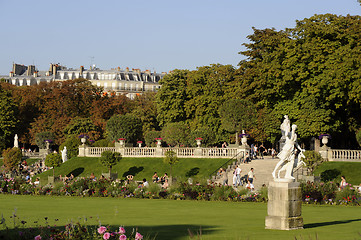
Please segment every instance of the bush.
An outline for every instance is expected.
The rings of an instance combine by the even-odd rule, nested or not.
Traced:
[[[329,169],[324,171],[320,174],[321,180],[321,181],[326,182],[331,181],[335,179],[340,177],[341,173],[340,170],[336,169]]]
[[[108,140],[112,141],[116,141],[120,138],[125,138],[129,142],[134,143],[141,138],[142,132],[142,125],[141,120],[137,117],[130,114],[127,114],[123,115],[115,115],[110,118],[107,122],[106,127],[106,129],[108,133]]]
[[[79,145],[81,145],[80,139],[75,135],[70,135],[63,144],[60,145],[59,150],[60,151],[62,151],[64,148],[65,145],[67,148],[67,153],[68,159],[70,159],[74,157],[78,156],[79,150]]]
[[[101,164],[109,169],[109,173],[111,173],[111,171],[112,167],[116,165],[121,159],[122,157],[120,153],[119,152],[103,151],[99,160]]]
[[[53,141],[55,137],[55,136],[52,132],[48,132],[48,131],[46,132],[41,132],[36,134],[35,136],[35,140],[36,144],[39,148],[44,149],[46,148],[46,145],[45,140],[51,140]]]
[[[312,174],[316,167],[318,166],[323,162],[322,155],[321,157],[320,153],[313,151],[306,151],[304,152],[305,158],[303,158],[304,163],[305,161],[306,166]]]
[[[54,175],[54,169],[55,167],[59,167],[61,165],[62,161],[61,155],[56,153],[51,153],[53,154],[49,154],[46,156],[45,163],[46,166],[54,168],[53,169],[53,177]]]
[[[108,140],[106,139],[100,139],[102,140],[95,141],[93,145],[93,147],[111,147],[113,146],[114,148],[114,144]]]
[[[146,146],[150,147],[154,147],[156,146],[155,142],[155,138],[160,138],[161,136],[161,132],[159,131],[151,130],[153,131],[149,131],[144,134],[144,138]]]
[[[10,148],[3,151],[2,155],[4,159],[3,160],[5,167],[8,171],[10,171],[17,170],[21,161],[22,157],[22,154],[20,149],[16,147],[17,148]]]

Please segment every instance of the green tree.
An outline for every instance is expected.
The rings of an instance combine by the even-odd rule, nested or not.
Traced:
[[[11,97],[10,91],[6,91],[2,89],[1,84],[0,86],[0,113],[1,111],[0,118],[0,138],[2,141],[2,147],[9,146],[11,143],[12,136],[14,136],[17,128],[18,120],[16,116],[18,115],[18,107]]]
[[[96,126],[92,121],[90,118],[81,118],[75,117],[77,118],[72,119],[70,123],[64,128],[64,132],[65,136],[72,135],[76,135],[85,134],[94,140],[98,140],[101,137],[102,133],[100,127]]]
[[[301,159],[305,162],[306,166],[311,173],[323,162],[322,155],[321,157],[320,153],[313,151],[305,151],[304,154],[305,158]]]
[[[170,150],[165,152],[165,156],[163,160],[164,163],[169,165],[170,167],[170,177],[172,177],[172,166],[178,162],[179,162],[179,159],[174,151]]]
[[[72,135],[68,136],[64,143],[61,144],[59,148],[59,151],[62,151],[64,148],[65,145],[67,148],[67,153],[68,159],[70,159],[74,157],[77,157],[79,153],[79,146],[81,143],[79,137],[75,135]]]
[[[361,129],[359,129],[356,133],[356,139],[359,145],[361,146]]]
[[[187,78],[188,70],[176,70],[171,73],[164,76],[159,82],[162,86],[159,90],[156,95],[157,111],[157,119],[160,125],[163,126],[171,122],[175,122],[182,121],[186,120],[186,113],[184,105],[187,99],[187,95],[186,91],[187,85]]]
[[[53,169],[53,178],[55,175],[55,167],[59,167],[61,165],[62,161],[61,155],[56,153],[51,153],[46,156],[45,163],[46,166],[54,168]]]
[[[54,141],[55,135],[51,132],[40,132],[35,135],[35,140],[36,144],[39,148],[44,149],[46,148],[46,140]]]
[[[20,163],[22,158],[22,154],[20,149],[16,147],[14,148],[9,148],[3,151],[2,154],[3,158],[3,162],[5,167],[8,171],[13,171],[18,169]]]
[[[187,76],[187,86],[186,90],[187,96],[187,100],[184,105],[188,124],[192,130],[206,126],[210,128],[214,131],[218,131],[221,124],[219,116],[218,108],[228,96],[226,94],[229,90],[229,85],[234,79],[234,67],[230,65],[212,64],[213,65],[196,68],[197,70],[189,72]]]
[[[99,159],[99,160],[101,164],[109,169],[109,175],[111,172],[112,167],[116,165],[120,161],[122,157],[120,153],[118,152],[107,151],[103,151],[101,154],[101,156]]]
[[[219,109],[219,113],[222,123],[222,127],[231,133],[236,133],[236,144],[238,144],[238,135],[241,130],[248,130],[252,128],[256,123],[256,110],[255,105],[248,101],[239,99],[231,99],[224,102]]]
[[[157,109],[156,105],[155,100],[156,93],[152,92],[145,92],[134,99],[135,105],[134,103],[135,107],[131,112],[132,114],[140,119],[142,123],[142,130],[144,133],[153,130],[159,130],[159,124],[157,120]]]
[[[208,127],[199,127],[190,133],[189,145],[192,146],[196,146],[196,142],[195,139],[198,138],[202,138],[202,144],[206,146],[211,146],[217,143],[216,135],[212,129]]]
[[[142,125],[141,120],[137,117],[131,114],[127,114],[123,115],[114,115],[107,121],[106,130],[107,128],[108,138],[111,141],[116,141],[120,138],[125,138],[129,142],[134,143],[139,139],[141,138],[142,132]]]
[[[329,128],[334,135],[338,133],[349,135],[360,125],[361,114],[359,110],[361,106],[361,78],[359,69],[361,65],[360,55],[361,51],[361,34],[359,30],[361,23],[361,16],[339,16],[330,14],[315,15],[310,18],[296,21],[296,27],[280,31],[269,29],[259,30],[254,28],[254,34],[248,36],[250,43],[244,44],[247,50],[241,53],[248,58],[240,62],[240,67],[236,73],[234,85],[234,95],[256,103],[258,108],[279,109],[272,115],[283,115],[293,111],[292,118],[299,127],[301,138],[307,138],[321,133]]]
[[[162,130],[162,135],[165,141],[169,144],[174,146],[177,145],[177,146],[184,145],[188,144],[190,131],[189,126],[183,122],[176,122],[172,123],[168,123]]]
[[[155,142],[155,138],[160,138],[161,136],[161,131],[157,131],[154,130],[150,131],[149,131],[144,134],[144,137],[146,146],[150,147],[154,147],[156,146]]]

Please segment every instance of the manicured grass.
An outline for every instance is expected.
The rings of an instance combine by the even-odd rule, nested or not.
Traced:
[[[134,175],[136,180],[141,180],[145,178],[150,181],[155,171],[158,171],[158,176],[162,176],[166,172],[170,175],[170,166],[163,163],[163,158],[122,158],[120,162],[111,170],[118,173],[118,178],[124,178],[129,174]],[[181,158],[179,162],[172,166],[172,175],[176,177],[186,178],[190,177],[209,178],[209,175],[224,163],[228,159],[219,159],[213,158],[205,159]],[[72,172],[76,178],[77,176],[84,177],[89,177],[92,172],[98,177],[101,176],[102,172],[108,172],[108,169],[102,166],[99,162],[98,158],[78,157],[67,161],[58,168],[55,168],[55,175],[70,175]],[[41,179],[41,183],[47,183],[47,176],[54,174],[51,170],[38,175]]]
[[[350,183],[354,185],[359,185],[361,182],[361,162],[325,162],[319,166],[315,171],[314,173],[316,176],[327,170],[331,170],[335,169],[339,171],[340,173],[336,179],[337,183],[341,181],[340,176],[344,175],[348,183]]]
[[[172,239],[179,240],[188,239],[188,228],[194,233],[202,229],[203,239],[247,239],[251,240],[262,239],[296,239],[360,239],[361,225],[361,207],[304,205],[302,210],[305,225],[305,229],[289,231],[269,230],[264,229],[264,223],[267,212],[267,205],[263,203],[208,202],[202,201],[150,200],[146,199],[87,198],[36,196],[0,195],[0,213],[3,213],[9,227],[13,226],[11,217],[15,208],[20,219],[28,222],[26,226],[35,225],[34,221],[44,224],[44,217],[48,217],[50,225],[62,226],[72,220],[84,222],[86,216],[88,225],[97,225],[97,218],[104,225],[111,225],[115,227],[123,224],[128,232],[134,227],[138,227],[140,233],[153,236],[157,234],[157,239]],[[54,219],[59,219],[56,223]]]

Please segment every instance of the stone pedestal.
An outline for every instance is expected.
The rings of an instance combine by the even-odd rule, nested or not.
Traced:
[[[302,198],[301,193],[300,183],[285,179],[280,179],[269,183],[268,192],[268,215],[265,220],[265,229],[271,229],[286,230],[303,229],[303,219],[301,215]]]

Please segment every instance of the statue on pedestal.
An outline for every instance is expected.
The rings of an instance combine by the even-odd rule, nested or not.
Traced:
[[[61,152],[62,154],[62,159],[63,163],[67,161],[67,149],[65,145],[64,148]]]
[[[285,170],[286,172],[283,178],[286,179],[293,180],[294,178],[292,175],[293,169],[303,163],[302,159],[301,159],[303,155],[303,151],[297,142],[297,135],[296,133],[297,125],[292,124],[292,129],[290,126],[290,122],[287,115],[285,115],[285,119],[281,125],[281,129],[282,135],[285,139],[285,143],[282,149],[278,155],[279,161],[275,167],[274,171],[272,173],[273,179],[280,179],[280,172]],[[276,175],[277,172],[277,177]]]
[[[14,141],[14,149],[15,147],[19,148],[18,141],[18,136],[19,135],[15,134]]]

